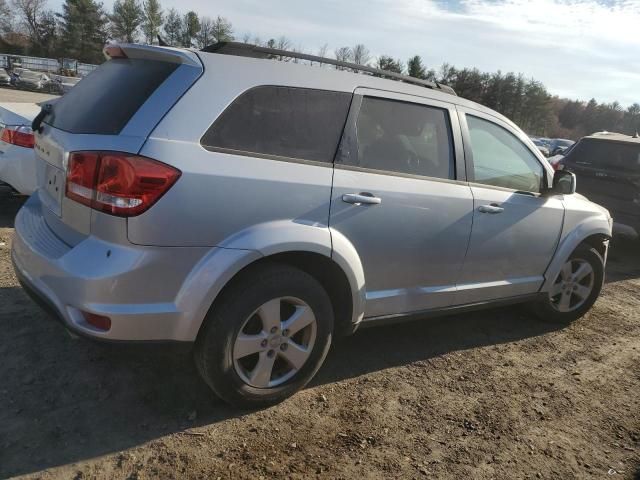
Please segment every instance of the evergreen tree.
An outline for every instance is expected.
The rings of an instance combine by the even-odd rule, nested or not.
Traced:
[[[110,16],[111,24],[111,31],[114,38],[127,43],[135,43],[137,40],[137,32],[144,19],[144,13],[140,4],[135,0],[115,0],[113,7],[113,12]]]
[[[216,16],[218,17],[213,21],[211,33],[212,37],[215,42],[219,42],[234,41],[232,23],[225,18],[220,16]]]
[[[102,51],[108,36],[106,31],[107,17],[101,4],[97,3],[93,0],[65,0],[62,6],[62,13],[58,14],[63,52],[65,57],[74,58],[82,62],[91,63],[100,63],[105,60]]]
[[[168,12],[164,25],[165,39],[169,45],[174,46],[178,46],[182,43],[183,35],[183,27],[182,20],[178,12],[172,7]]]
[[[200,24],[199,19],[197,13],[193,11],[189,11],[183,18],[183,26],[182,30],[183,36],[182,45],[185,47],[191,47],[196,36],[200,30]]]
[[[144,18],[142,24],[142,29],[147,43],[151,44],[155,42],[158,34],[160,33],[160,29],[163,23],[163,12],[160,4],[158,0],[143,0],[143,8]]]
[[[377,68],[383,70],[397,73],[402,74],[404,69],[402,62],[389,56],[383,55],[379,57],[377,64]]]
[[[420,79],[426,79],[426,72],[424,66],[423,66],[421,57],[419,55],[415,55],[408,60],[407,64],[408,74],[413,77]]]

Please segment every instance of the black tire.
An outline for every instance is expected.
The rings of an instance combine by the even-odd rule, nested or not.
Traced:
[[[561,312],[553,306],[550,296],[546,295],[541,299],[532,304],[532,311],[540,320],[551,323],[562,324],[567,324],[573,322],[587,313],[593,305],[597,299],[604,283],[604,262],[602,257],[596,249],[586,245],[580,245],[572,254],[568,259],[575,260],[583,260],[589,263],[593,270],[594,278],[593,287],[589,295],[582,305],[574,310],[566,312]]]
[[[281,402],[305,386],[314,376],[324,361],[331,344],[334,320],[332,305],[329,296],[321,285],[314,277],[296,268],[279,264],[266,264],[252,269],[233,282],[209,311],[196,341],[194,354],[196,366],[204,380],[221,399],[236,407],[249,409],[266,407]],[[307,360],[291,379],[275,387],[257,388],[245,382],[236,370],[232,356],[234,343],[245,321],[260,307],[270,300],[281,297],[295,297],[305,302],[312,310],[316,320],[315,341]]]

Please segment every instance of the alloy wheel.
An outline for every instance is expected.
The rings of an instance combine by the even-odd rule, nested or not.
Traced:
[[[551,305],[558,311],[564,313],[573,311],[578,309],[586,302],[593,290],[595,281],[595,274],[593,268],[590,263],[583,259],[575,258],[567,261],[563,266],[554,284],[549,291],[549,296],[551,301]]]
[[[312,308],[302,300],[294,297],[279,297],[268,301],[253,312],[244,322],[235,339],[232,353],[234,368],[239,377],[248,385],[259,388],[272,388],[281,385],[292,378],[305,364],[312,352],[316,337],[317,321]]]

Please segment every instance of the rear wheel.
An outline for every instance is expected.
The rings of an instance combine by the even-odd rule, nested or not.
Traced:
[[[596,249],[586,246],[579,246],[565,263],[546,296],[534,305],[534,311],[541,320],[559,323],[567,323],[573,321],[582,316],[590,309],[595,302],[601,290],[604,280],[604,261]]]
[[[333,327],[333,311],[329,297],[320,284],[307,273],[292,267],[273,264],[251,270],[233,284],[209,313],[196,343],[195,356],[197,366],[202,376],[216,394],[229,403],[244,408],[256,408],[278,403],[302,388],[315,374],[324,360],[330,346]]]

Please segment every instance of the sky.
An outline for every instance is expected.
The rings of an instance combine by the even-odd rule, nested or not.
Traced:
[[[575,99],[588,100],[593,97],[600,101],[618,101],[625,107],[640,100],[640,0],[377,0],[229,0],[224,2],[211,0],[160,0],[164,8],[174,7],[182,12],[192,9],[200,15],[211,16],[221,15],[232,21],[235,37],[240,38],[247,33],[265,40],[283,35],[291,39],[294,46],[315,54],[323,44],[328,43],[331,53],[336,47],[364,43],[375,57],[384,54],[407,60],[411,55],[420,54],[428,68],[438,68],[444,61],[459,67],[476,67],[483,71],[520,72],[543,82],[552,94]],[[51,7],[58,9],[63,0],[49,0]],[[110,10],[114,0],[104,0],[105,7]]]

